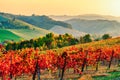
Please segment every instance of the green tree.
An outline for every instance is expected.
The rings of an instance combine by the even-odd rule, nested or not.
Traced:
[[[84,43],[92,42],[92,40],[90,34],[87,34],[83,37]]]
[[[108,39],[113,37],[108,34],[104,34],[102,37],[103,40]]]
[[[37,46],[43,46],[45,43],[43,39],[44,38],[38,38],[37,44],[39,45]]]
[[[12,46],[13,47],[11,43],[8,43],[6,47],[6,50],[12,50]]]
[[[83,43],[84,43],[84,40],[82,36],[80,37],[80,41],[78,42]]]
[[[70,45],[74,45],[78,43],[79,41],[77,39],[73,38],[70,40]]]
[[[18,47],[17,43],[13,43],[12,46],[12,50],[17,50],[18,48]]]
[[[53,33],[49,33],[48,35],[47,33],[45,37],[43,37],[43,40],[49,49],[51,48],[52,44],[52,43],[54,40],[54,34]]]

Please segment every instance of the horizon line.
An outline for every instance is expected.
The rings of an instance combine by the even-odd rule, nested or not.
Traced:
[[[38,14],[32,13],[29,15],[25,14],[17,13],[6,12],[0,11],[0,13],[10,14],[17,15],[30,16],[34,15],[37,16],[47,15],[48,16],[72,16],[70,17],[75,16],[83,16],[88,15],[92,16],[90,15],[95,16],[93,15],[100,16],[107,16],[116,17],[120,17],[120,16],[109,15],[108,13],[108,15],[104,14],[95,14],[97,13],[84,14],[73,15],[65,14],[48,14],[50,15],[46,14]]]

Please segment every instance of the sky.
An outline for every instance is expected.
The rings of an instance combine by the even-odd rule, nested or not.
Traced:
[[[0,0],[0,12],[3,12],[16,14],[29,15],[33,14],[40,15],[74,15],[91,14],[98,14],[105,15],[120,16],[120,0]]]

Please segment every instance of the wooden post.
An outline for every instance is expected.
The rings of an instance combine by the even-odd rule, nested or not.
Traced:
[[[62,58],[64,58],[64,64],[62,70],[62,72],[60,80],[64,80],[63,79],[64,74],[67,61],[67,53],[65,51],[62,55]]]
[[[12,67],[11,69],[12,65],[12,56],[11,54],[10,61],[10,79],[12,79],[12,69],[11,71]]]
[[[62,76],[61,75],[61,70],[59,66],[58,70],[59,72],[58,73],[58,77]]]
[[[86,49],[85,54],[86,54],[84,58],[81,70],[81,72],[83,72],[86,64],[87,63],[87,59],[88,51]]]
[[[58,75],[59,79],[61,75],[61,71],[60,66],[61,65],[57,64],[58,70]],[[58,55],[57,60],[57,62],[58,64],[60,59]]]
[[[33,74],[32,80],[35,80],[36,76],[37,68],[37,64],[36,62],[35,70]]]
[[[39,65],[37,68],[38,80],[40,80],[40,70]]]
[[[33,74],[32,80],[35,80],[36,76],[37,73],[38,76],[38,80],[40,80],[40,69],[38,63],[38,58],[36,62],[35,70]]]
[[[120,55],[118,55],[117,66],[120,66]]]
[[[96,72],[97,70],[98,72],[99,62],[101,58],[101,53],[102,55],[101,51],[101,49],[99,55],[99,56],[97,60],[96,68]]]
[[[112,54],[110,60],[108,67],[108,69],[110,69],[113,58],[114,52],[114,50],[112,50]]]

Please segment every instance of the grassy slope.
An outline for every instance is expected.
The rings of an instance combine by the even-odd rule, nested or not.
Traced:
[[[17,35],[18,35],[24,39],[26,40],[34,38],[37,38],[46,34],[47,33],[42,32],[44,31],[37,30],[23,29],[18,29],[20,30],[14,29],[10,29],[8,30],[12,32]]]
[[[90,47],[95,47],[98,48],[96,47],[100,48],[98,47],[109,46],[107,47],[118,44],[120,45],[120,37],[116,37],[118,38],[115,38],[104,40],[92,42],[83,44],[76,45],[77,47],[81,47],[85,48]]]
[[[0,29],[0,42],[6,40],[12,40],[17,41],[21,40],[21,37],[20,37],[9,31],[8,30]]]
[[[104,40],[92,42],[88,43],[80,44],[76,45],[76,47],[81,47],[85,48],[90,47],[94,47],[98,48],[96,47],[106,46],[110,46],[118,44],[120,45],[120,37],[116,37],[118,38],[115,38]]]
[[[47,34],[48,33],[50,33],[50,31],[40,28],[39,28],[35,26],[19,20],[15,20],[18,22],[25,25],[28,25],[30,29],[10,29],[8,30],[19,36],[23,38],[24,39],[30,39],[39,37]]]
[[[93,76],[94,80],[120,80],[120,72],[113,72],[109,73],[111,75],[109,76],[102,76],[98,77],[94,77]]]
[[[36,27],[37,26],[32,25],[20,20],[14,19],[16,20],[12,23],[17,26],[17,25],[21,25],[21,29],[13,29],[15,28],[11,29],[5,29],[7,30],[14,34],[15,35],[19,36],[24,39],[30,39],[39,37],[47,34],[48,33],[50,33],[50,31],[40,28]],[[4,20],[13,20],[8,16],[1,16],[1,19]],[[30,28],[26,29],[23,29],[22,26],[27,26]],[[7,32],[6,34],[5,36],[6,36],[6,39],[7,37],[6,35],[9,35],[8,34],[10,33],[7,34]],[[1,35],[4,35],[2,32]],[[14,36],[12,39],[14,40]],[[4,40],[5,40],[5,39],[1,39]],[[13,27],[12,25],[11,27]],[[9,40],[9,37],[8,38]],[[10,37],[10,39],[11,39],[11,38]],[[16,41],[16,38],[15,39]],[[18,39],[19,41],[19,38]]]
[[[77,47],[78,49],[82,48],[86,49],[91,47],[100,48],[104,46],[110,47],[111,46],[116,45],[120,45],[120,37],[115,38],[111,39],[110,39],[98,41],[88,43],[80,44],[70,46],[62,47],[64,48],[53,49],[60,53],[64,52],[65,49],[68,49],[73,46]],[[43,52],[44,54],[44,51]]]

